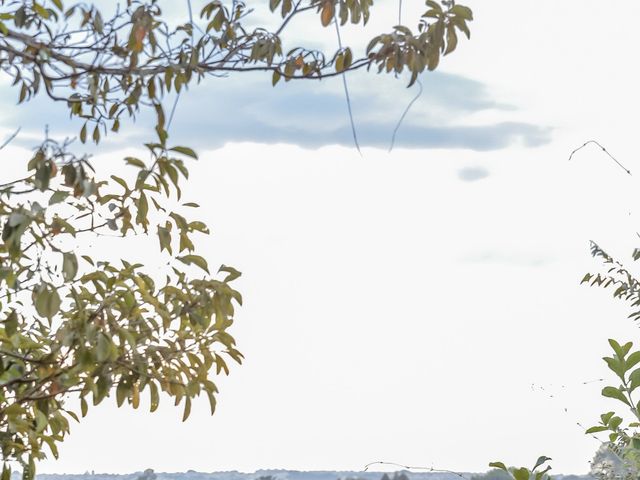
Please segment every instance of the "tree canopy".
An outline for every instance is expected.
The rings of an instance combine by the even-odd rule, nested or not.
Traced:
[[[12,466],[21,465],[25,479],[33,479],[36,461],[50,453],[57,457],[59,444],[70,431],[70,419],[78,421],[90,408],[114,394],[118,406],[128,403],[137,409],[142,395],[148,396],[151,412],[157,409],[162,393],[182,407],[184,420],[190,415],[192,400],[203,393],[215,410],[217,389],[212,374],[229,373],[228,362],[243,360],[229,331],[242,296],[231,285],[241,272],[224,265],[212,274],[206,259],[197,253],[193,236],[210,233],[206,224],[188,217],[197,204],[182,200],[182,189],[189,172],[187,162],[198,157],[190,147],[169,143],[169,119],[165,113],[167,98],[208,77],[254,71],[267,71],[274,86],[282,80],[321,79],[364,68],[393,74],[409,70],[411,85],[422,71],[436,69],[442,56],[455,50],[460,32],[468,37],[472,11],[452,0],[429,1],[414,30],[402,24],[372,39],[365,51],[358,55],[347,45],[329,53],[298,46],[285,50],[281,36],[293,19],[308,15],[307,21],[324,25],[365,24],[374,10],[373,0],[271,0],[268,5],[281,24],[276,30],[246,26],[251,10],[241,1],[184,2],[188,21],[165,16],[158,0],[113,2],[107,12],[88,2],[71,3],[60,0],[0,1],[0,69],[16,90],[19,103],[27,110],[29,99],[41,94],[68,107],[71,117],[78,120],[79,142],[99,142],[116,133],[143,109],[155,111],[156,126],[145,146],[149,158],[125,157],[131,176],[98,178],[86,154],[73,153],[73,139],[57,141],[47,136],[26,161],[27,173],[18,179],[0,178],[0,446],[3,464],[2,480],[9,480]],[[159,274],[133,259],[114,261],[99,255],[83,255],[73,246],[104,235],[153,237],[166,268]]]

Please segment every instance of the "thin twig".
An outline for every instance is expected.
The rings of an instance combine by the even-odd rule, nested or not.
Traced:
[[[632,175],[630,170],[628,169],[607,151],[605,147],[598,142],[594,140],[589,140],[581,146],[577,148],[572,151],[569,157],[569,161],[571,160],[575,153],[587,146],[589,144],[594,144],[601,148],[611,159],[625,171],[628,175]]]
[[[167,123],[167,127],[166,130],[169,130],[179,101],[182,90],[177,92]],[[191,27],[191,46],[193,47],[194,42],[193,33],[193,28],[194,24],[193,19],[193,14],[191,0],[187,0],[188,11],[189,15],[189,20]]]
[[[19,128],[5,140],[0,146],[0,150],[1,150],[7,146],[19,133],[21,129],[21,127],[17,127]]]
[[[362,156],[362,154],[358,140],[352,109],[351,102],[346,76],[343,71],[342,79],[345,95],[353,138],[358,153]],[[339,26],[337,19],[334,20],[336,30],[339,49],[342,50],[342,44]]]
[[[449,473],[457,476],[465,480],[468,478],[458,472],[453,471],[444,469],[438,469],[433,467],[413,466],[408,466],[393,462],[381,461],[376,461],[368,464],[364,467],[363,471],[368,471],[369,467],[373,465],[387,465],[399,467],[405,470],[425,470],[430,472],[434,472]]]
[[[295,6],[294,7],[292,11],[284,20],[280,27],[276,30],[275,34],[276,36],[280,34],[293,17],[301,12],[315,7],[313,6],[306,7],[303,9],[299,9],[300,5],[302,2],[302,0],[299,0]]]
[[[390,144],[389,151],[390,153],[393,150],[395,143],[397,133],[403,122],[406,116],[412,107],[415,102],[422,96],[423,92],[423,86],[421,81],[417,78],[417,82],[419,86],[419,91],[417,95],[412,99],[406,107],[396,125],[393,132]],[[398,24],[401,25],[402,23],[403,1],[399,0],[398,13]]]
[[[396,125],[393,132],[390,144],[389,151],[390,152],[393,150],[395,143],[397,133],[402,124],[404,119],[412,107],[415,102],[422,96],[423,92],[423,86],[421,81],[417,78],[417,83],[419,86],[419,91],[416,96],[412,99],[406,107]]]

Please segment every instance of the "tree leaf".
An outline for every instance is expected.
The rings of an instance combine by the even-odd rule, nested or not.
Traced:
[[[625,370],[628,371],[639,363],[640,363],[640,351],[637,351],[632,353],[626,358],[625,365]]]
[[[190,414],[191,410],[191,399],[188,397],[185,398],[185,403],[183,415],[182,420],[183,422],[187,420]]]
[[[177,257],[177,261],[178,260],[185,264],[190,265],[194,264],[206,272],[209,273],[208,265],[206,260],[202,257],[194,254],[184,255],[186,256]]]
[[[329,1],[325,1],[321,11],[321,22],[324,27],[328,26],[331,22],[335,14],[333,2]]]
[[[171,234],[169,229],[163,227],[157,226],[157,234],[159,239],[160,245],[160,250],[161,252],[166,249],[170,254],[172,253],[171,240]]]
[[[593,426],[586,430],[585,434],[591,434],[600,432],[609,430],[608,429],[608,427],[604,426]]]
[[[536,470],[537,468],[548,461],[553,460],[549,457],[545,456],[540,456],[537,460],[533,468],[532,467],[532,471]]]
[[[65,191],[55,191],[51,196],[48,203],[49,205],[53,205],[59,203],[63,201],[69,196],[69,192]]]
[[[63,262],[62,269],[63,277],[65,281],[70,281],[74,279],[78,271],[78,262],[77,258],[75,254],[71,252],[64,252],[63,255]]]
[[[450,10],[450,12],[457,16],[462,18],[465,20],[472,21],[473,19],[473,13],[471,9],[465,6],[457,4],[453,6]]]
[[[605,397],[616,399],[624,403],[629,406],[631,406],[628,400],[625,396],[623,392],[617,388],[609,386],[602,389],[601,394]]]
[[[529,480],[530,478],[530,472],[527,468],[523,467],[519,468],[512,469],[512,473],[515,479],[516,480]]]
[[[150,412],[155,412],[157,409],[159,405],[159,394],[157,385],[152,381],[149,383],[150,391]]]
[[[185,155],[198,160],[198,156],[196,152],[192,149],[188,147],[182,146],[177,146],[169,149],[169,150],[177,152]]]

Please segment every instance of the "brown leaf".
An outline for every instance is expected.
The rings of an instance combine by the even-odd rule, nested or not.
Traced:
[[[334,6],[332,1],[325,1],[324,5],[322,9],[321,16],[322,25],[326,27],[329,25],[334,16]]]
[[[135,42],[135,51],[139,52],[142,51],[143,47],[143,42],[146,35],[146,30],[143,25],[139,24],[135,26],[134,34]]]

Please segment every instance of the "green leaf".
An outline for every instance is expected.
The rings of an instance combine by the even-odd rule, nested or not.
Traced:
[[[198,159],[196,152],[192,149],[188,147],[182,146],[177,146],[169,149],[169,150],[177,152],[193,158]]]
[[[50,15],[49,11],[42,6],[40,5],[36,2],[34,2],[33,7],[35,11],[37,14],[45,19],[49,19]]]
[[[620,359],[624,359],[625,354],[624,353],[623,349],[617,341],[613,339],[608,339],[608,343],[609,343],[611,347],[619,358]]]
[[[602,389],[601,394],[605,397],[616,399],[624,403],[629,406],[632,406],[627,399],[622,391],[614,387],[608,386]]]
[[[240,277],[241,276],[241,272],[232,267],[224,265],[223,265],[219,268],[218,272],[225,272],[229,275],[225,278],[224,282],[230,282]]]
[[[118,407],[121,407],[123,404],[128,392],[127,386],[124,381],[122,381],[117,385],[116,390],[116,403]]]
[[[149,383],[150,391],[150,412],[155,412],[157,409],[159,405],[159,394],[157,385],[152,381]]]
[[[57,459],[59,458],[59,454],[55,441],[52,437],[44,436],[42,439],[46,442],[49,447],[54,458]]]
[[[442,8],[440,5],[440,4],[433,0],[427,0],[426,3],[426,5],[441,13],[442,13]]]
[[[553,460],[549,457],[545,456],[540,456],[537,460],[532,470],[533,471],[537,469],[540,466],[548,461]]]
[[[128,185],[125,180],[120,177],[114,175],[110,175],[113,180],[124,188],[126,192],[129,192],[129,188]]]
[[[183,422],[187,420],[190,414],[191,410],[191,399],[188,397],[185,398],[185,403],[183,415],[182,420]]]
[[[523,467],[515,469],[513,469],[512,473],[515,479],[518,480],[529,480],[530,476],[530,472],[527,468]]]
[[[638,351],[631,353],[626,359],[625,366],[625,370],[628,371],[640,362],[640,351]]]
[[[459,5],[455,5],[451,8],[450,12],[457,16],[461,17],[465,20],[472,21],[473,19],[473,14],[471,9],[465,6]]]
[[[544,474],[551,470],[551,468],[552,467],[548,466],[543,470],[535,473],[535,480],[543,480],[546,478],[550,478]]]
[[[36,424],[36,432],[39,433],[43,432],[46,427],[47,427],[48,423],[47,417],[39,410],[36,410],[35,416]]]
[[[81,258],[91,265],[94,266],[95,264],[93,260],[90,256],[86,255],[81,255]]]
[[[604,426],[593,426],[586,430],[585,434],[591,434],[600,432],[609,430],[608,429],[608,427]]]
[[[188,265],[192,265],[192,264],[197,266],[206,272],[209,273],[208,265],[206,260],[202,257],[194,254],[193,254],[183,256],[176,258],[183,263]]]
[[[508,472],[508,470],[504,463],[500,462],[491,462],[490,464],[489,462],[489,467],[496,468],[503,470],[506,472]]]
[[[600,416],[601,420],[604,425],[608,424],[610,420],[614,415],[616,413],[612,412],[608,412],[604,414],[603,414]]]
[[[67,253],[63,253],[63,265],[62,269],[63,277],[65,281],[70,281],[74,279],[78,271],[78,263],[77,258],[75,254],[70,252],[65,252]]]
[[[632,391],[639,387],[640,385],[640,368],[633,370],[629,376],[629,390]]]
[[[272,75],[272,86],[274,86],[275,87],[280,80],[281,79],[281,75],[279,71],[275,70],[274,71]]]
[[[138,211],[137,212],[136,221],[138,224],[143,226],[146,231],[146,226],[148,223],[147,217],[149,208],[148,203],[147,197],[144,193],[140,193],[140,195],[137,204]]]
[[[8,316],[4,323],[5,331],[8,336],[12,336],[17,332],[18,324],[18,317],[16,312],[13,309]]]
[[[37,313],[41,316],[50,319],[54,317],[58,313],[61,303],[61,301],[57,290],[50,288],[48,285],[44,284],[38,287],[34,290],[33,297]]]
[[[620,360],[617,356],[613,358],[611,357],[605,357],[603,358],[607,364],[610,370],[612,370],[620,379],[624,381],[625,371],[624,364],[624,360]]]
[[[125,157],[125,159],[124,159],[127,164],[135,166],[139,168],[146,168],[146,167],[145,163],[141,160],[137,158],[133,157]]]
[[[69,196],[69,192],[65,191],[57,191],[52,194],[52,195],[49,200],[48,205],[53,205],[59,203],[63,201]]]
[[[109,358],[111,351],[111,343],[109,339],[103,333],[99,333],[98,335],[96,347],[96,360],[99,362],[105,362]]]
[[[208,389],[207,388],[206,392],[210,405],[211,414],[212,416],[215,412],[216,408],[216,400],[214,392]]]
[[[171,234],[169,229],[163,227],[157,226],[157,234],[159,239],[160,245],[160,253],[165,249],[171,254],[172,253],[171,240]]]
[[[344,55],[341,53],[337,55],[335,62],[335,69],[337,73],[341,72],[345,69],[344,60]]]
[[[139,393],[139,388],[137,384],[133,384],[131,391],[130,401],[133,408],[136,409],[139,407],[140,396]]]
[[[610,430],[617,430],[618,428],[621,424],[623,420],[620,416],[615,416],[608,421],[608,426]]]
[[[458,42],[457,35],[455,31],[455,27],[453,25],[449,25],[446,31],[447,47],[443,55],[447,55],[454,51],[457,46]]]
[[[207,225],[202,222],[198,221],[195,221],[188,224],[189,228],[195,231],[202,232],[200,233],[208,234],[210,233],[208,228]]]

